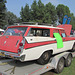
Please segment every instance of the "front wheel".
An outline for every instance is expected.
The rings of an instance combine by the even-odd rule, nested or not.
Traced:
[[[52,54],[50,51],[46,51],[46,53],[45,51],[37,61],[39,64],[43,65],[48,63]]]

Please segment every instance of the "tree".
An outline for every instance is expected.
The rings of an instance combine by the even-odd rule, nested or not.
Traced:
[[[6,4],[5,6],[6,0],[0,0],[0,27],[3,28],[3,27],[6,23]]]
[[[39,0],[38,3],[37,16],[37,22],[43,23],[44,13],[45,15],[44,10],[45,10],[44,7],[45,9],[43,2],[42,4],[41,0]]]
[[[57,13],[60,24],[61,23],[62,25],[63,17],[66,15],[70,16],[70,12],[69,7],[66,6],[62,4],[59,4],[56,8]]]
[[[57,15],[56,10],[54,5],[53,5],[49,2],[47,5],[46,3],[45,10],[44,22],[48,23],[55,24],[55,23],[57,19]]]
[[[28,4],[25,4],[27,5],[23,8],[22,6],[21,11],[20,13],[22,22],[29,22],[30,18],[30,10]]]
[[[34,0],[34,1],[31,6],[31,13],[30,11],[31,15],[31,21],[37,21],[38,17],[38,6],[36,0]]]
[[[29,22],[29,21],[43,23],[50,23],[55,24],[55,23],[57,19],[57,15],[56,11],[55,6],[50,3],[49,1],[48,5],[47,3],[45,7],[44,4],[40,1],[42,0],[37,1],[39,2],[37,4],[36,0],[34,0],[31,6],[31,8],[30,10],[28,4],[25,4],[27,5],[23,8],[22,6],[20,14],[21,16],[22,21],[24,21]]]
[[[14,24],[14,23],[18,22],[18,20],[17,16],[12,13],[13,12],[8,11],[7,14],[7,24],[10,25]]]
[[[73,13],[70,13],[69,7],[66,6],[62,4],[59,4],[56,9],[57,10],[58,20],[59,18],[59,23],[61,23],[62,25],[63,17],[66,15],[68,15],[68,17],[71,17],[71,23],[70,24],[72,25],[72,29],[75,29],[75,17]]]
[[[60,22],[62,25],[63,17],[66,15],[68,15],[68,17],[71,17],[72,21],[71,19],[71,23],[73,26],[73,30],[75,28],[74,24],[75,24],[74,20],[75,22],[75,18],[74,15],[70,13],[69,7],[66,6],[62,4],[60,4],[55,8],[56,7],[49,2],[49,3],[45,5],[40,1],[42,0],[39,0],[37,3],[36,0],[34,0],[32,4],[30,9],[29,10],[29,6],[27,3],[26,6],[23,8],[22,6],[20,14],[21,16],[21,21],[24,22],[31,22],[29,21],[34,22],[47,23],[52,24],[56,24],[56,21],[59,20],[59,24]],[[58,16],[58,19],[57,18]]]
[[[75,17],[73,13],[71,13],[71,23],[70,24],[72,25],[72,29],[75,30]]]

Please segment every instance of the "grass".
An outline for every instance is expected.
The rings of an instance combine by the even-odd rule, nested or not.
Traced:
[[[72,63],[70,66],[71,67],[65,67],[62,73],[58,74],[53,74],[56,75],[75,75],[75,58],[73,58]]]

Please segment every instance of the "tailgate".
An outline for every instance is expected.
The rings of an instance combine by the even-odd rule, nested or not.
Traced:
[[[19,43],[22,41],[23,37],[21,36],[4,36],[0,37],[0,50],[11,52],[16,53],[18,53]]]

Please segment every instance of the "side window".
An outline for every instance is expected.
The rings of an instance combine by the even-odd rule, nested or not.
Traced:
[[[43,32],[43,36],[48,37],[50,36],[50,30],[48,29],[45,30],[44,28]]]
[[[61,30],[61,35],[62,37],[66,37],[65,31],[63,30]]]
[[[28,36],[38,36],[49,37],[50,35],[50,30],[48,29],[34,28],[31,28],[29,33]]]

